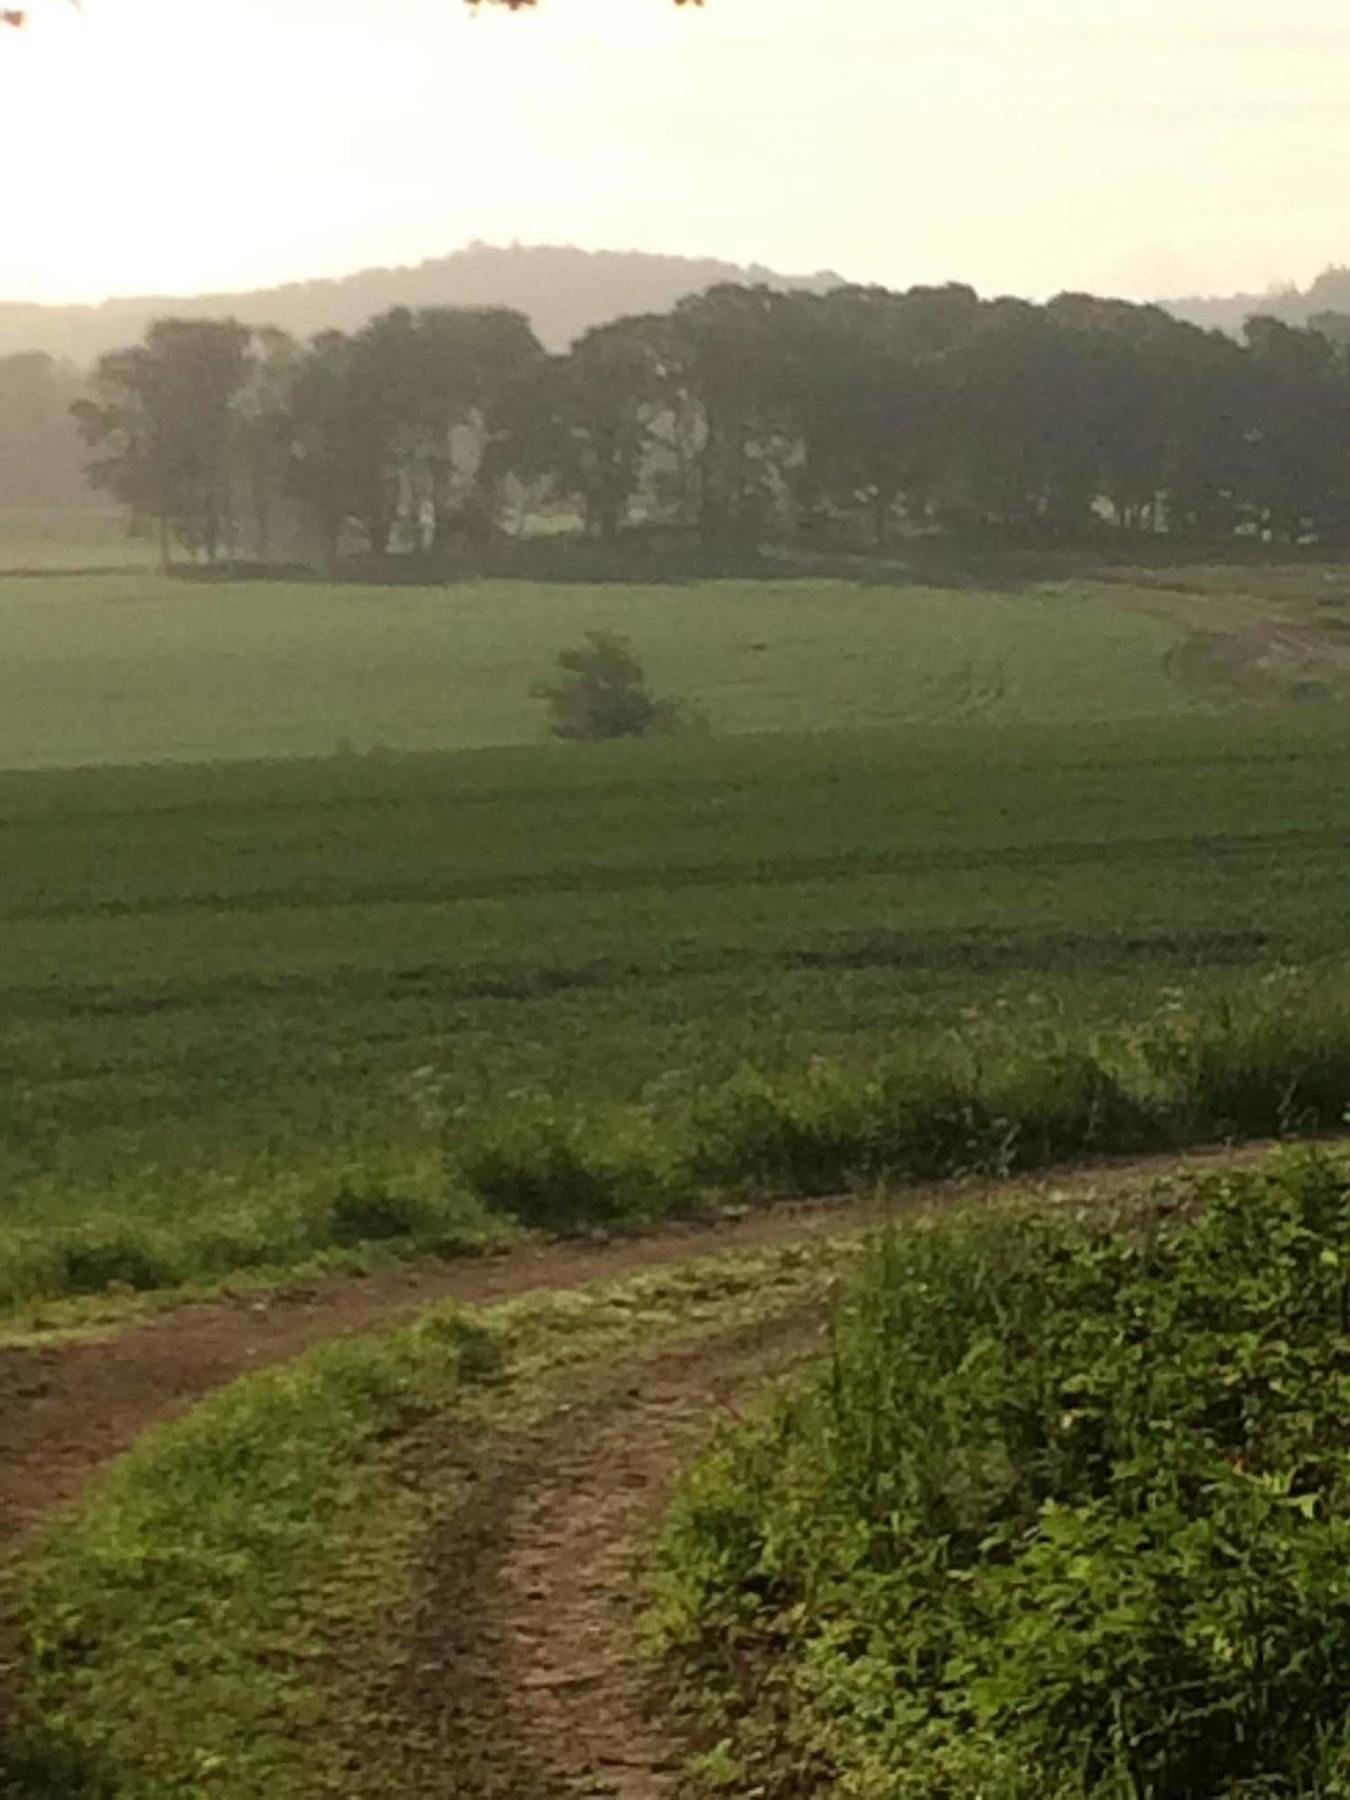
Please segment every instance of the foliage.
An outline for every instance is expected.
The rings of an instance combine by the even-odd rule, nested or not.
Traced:
[[[167,381],[190,334],[199,368],[206,342],[233,334],[239,362],[251,335],[231,320],[157,321],[143,344],[104,356],[95,375],[99,399],[78,409],[91,440],[106,447],[95,478],[212,551],[220,536],[224,490],[242,485],[215,451],[202,463],[203,437],[239,439],[236,463],[259,521],[286,495],[298,496],[325,556],[336,560],[353,528],[376,560],[398,547],[445,562],[454,540],[480,554],[496,539],[508,490],[579,507],[587,529],[610,545],[632,517],[695,529],[710,548],[827,539],[885,550],[902,520],[912,535],[942,529],[959,539],[1176,541],[1344,544],[1350,531],[1350,495],[1339,451],[1350,412],[1350,348],[1334,323],[1300,327],[1260,314],[1247,321],[1243,343],[1180,321],[1159,307],[1069,293],[1042,305],[1006,298],[984,301],[961,284],[908,290],[838,286],[823,292],[724,281],[678,301],[668,315],[629,316],[583,334],[565,355],[547,356],[524,316],[507,308],[390,308],[353,333],[328,330],[303,347],[275,331],[259,333],[253,361],[286,363],[286,384]],[[267,425],[258,432],[258,392],[268,394]]]
[[[89,468],[90,479],[128,507],[132,519],[157,519],[166,561],[171,533],[213,562],[231,535],[234,444],[238,426],[237,403],[247,381],[250,332],[233,320],[163,319],[151,326],[142,344],[101,358],[93,377],[94,398],[78,400],[73,410],[84,440],[97,453]]]
[[[684,719],[680,702],[651,694],[644,669],[627,640],[609,632],[589,631],[585,645],[561,651],[556,660],[563,677],[553,684],[537,684],[532,695],[549,706],[551,735],[567,741],[590,742],[668,734],[679,729]]]
[[[400,1792],[379,1782],[380,1755],[396,1741],[395,1762],[408,1755],[406,1723],[389,1701],[401,1678],[389,1618],[415,1591],[430,1530],[452,1528],[474,1439],[489,1430],[499,1442],[557,1402],[581,1365],[799,1306],[857,1260],[855,1244],[823,1244],[699,1262],[575,1293],[536,1296],[485,1311],[440,1307],[395,1335],[329,1344],[292,1364],[237,1382],[184,1417],[145,1436],[74,1512],[49,1530],[20,1569],[18,1604],[31,1706],[25,1720],[0,1723],[0,1794],[80,1800],[114,1792],[125,1800],[156,1800],[170,1792],[293,1795]]]
[[[742,1788],[787,1795],[804,1769],[832,1793],[894,1797],[962,1794],[1188,1800],[1239,1792],[1334,1796],[1350,1792],[1350,1616],[1346,1332],[1350,1311],[1350,1170],[1312,1155],[1205,1182],[1173,1198],[1150,1229],[1061,1214],[959,1218],[883,1238],[837,1322],[832,1357],[795,1393],[728,1437],[686,1482],[663,1535],[654,1628],[689,1691],[710,1692],[707,1725]]]

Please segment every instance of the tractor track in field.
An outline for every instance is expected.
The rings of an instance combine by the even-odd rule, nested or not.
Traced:
[[[494,1255],[397,1267],[364,1277],[346,1277],[194,1302],[88,1336],[0,1347],[0,1571],[42,1519],[78,1499],[88,1482],[155,1424],[175,1418],[233,1380],[296,1357],[322,1342],[352,1334],[393,1330],[439,1302],[490,1305],[538,1292],[575,1288],[703,1256],[754,1251],[789,1242],[861,1230],[878,1216],[875,1205],[852,1200],[789,1203],[712,1223],[672,1226],[615,1240],[528,1244]],[[906,1210],[969,1191],[950,1188],[920,1191],[895,1203]]]
[[[431,1800],[567,1800],[582,1795],[657,1800],[679,1795],[679,1744],[653,1715],[632,1633],[636,1569],[673,1479],[706,1437],[711,1424],[817,1348],[828,1305],[822,1298],[793,1312],[583,1370],[548,1417],[483,1446],[473,1469],[474,1496],[428,1550],[416,1616],[406,1620],[406,1649],[388,1711],[404,1723],[360,1754],[359,1791],[375,1800],[401,1793]],[[831,1201],[792,1203],[709,1225],[668,1228],[606,1244],[533,1244],[469,1262],[427,1265],[187,1305],[94,1337],[0,1349],[0,1577],[40,1520],[76,1499],[89,1481],[152,1424],[180,1415],[226,1383],[343,1334],[390,1330],[442,1300],[484,1305],[704,1257],[858,1232],[886,1217],[1046,1189],[1081,1199],[1136,1196],[1180,1166],[1197,1170],[1252,1160],[1269,1145],[1093,1164],[1025,1180],[912,1189],[889,1202]],[[0,1582],[0,1736],[15,1668],[6,1647]]]
[[[193,1302],[88,1335],[0,1346],[0,1568],[40,1520],[78,1498],[88,1481],[152,1425],[179,1416],[213,1392],[242,1376],[295,1357],[323,1341],[356,1333],[390,1330],[443,1300],[485,1306],[536,1292],[573,1288],[703,1256],[763,1249],[790,1242],[860,1230],[880,1216],[878,1203],[838,1199],[783,1203],[710,1222],[688,1222],[602,1242],[535,1242],[477,1258],[403,1265],[366,1277],[346,1276]],[[901,1191],[885,1202],[887,1215],[1046,1189],[1078,1194],[1144,1184],[1184,1166],[1197,1168],[1253,1160],[1272,1146],[1257,1144],[1173,1155],[1105,1160],[1002,1182],[938,1184]]]
[[[154,1424],[179,1416],[233,1379],[293,1358],[333,1337],[395,1328],[440,1301],[486,1306],[536,1292],[573,1288],[703,1256],[754,1250],[861,1229],[879,1216],[877,1203],[835,1199],[782,1203],[709,1222],[686,1222],[607,1241],[534,1242],[480,1257],[402,1265],[365,1277],[345,1276],[192,1302],[90,1334],[0,1346],[0,1570],[33,1526],[79,1497],[89,1480]],[[1004,1182],[948,1183],[900,1191],[885,1204],[888,1215],[1048,1188],[1068,1192],[1144,1183],[1186,1166],[1254,1159],[1269,1144],[1085,1164]]]
[[[712,1333],[691,1345],[632,1357],[593,1371],[547,1419],[490,1450],[477,1473],[474,1495],[427,1547],[417,1604],[402,1626],[400,1655],[385,1673],[381,1731],[362,1738],[356,1792],[373,1800],[400,1794],[432,1800],[572,1800],[608,1795],[614,1800],[678,1800],[686,1746],[681,1734],[663,1721],[636,1638],[642,1560],[675,1479],[721,1420],[821,1346],[829,1303],[823,1296],[770,1319]]]

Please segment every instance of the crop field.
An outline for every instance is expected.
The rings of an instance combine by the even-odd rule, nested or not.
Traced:
[[[140,1285],[296,1257],[364,1235],[396,1235],[408,1221],[380,1213],[381,1196],[420,1196],[448,1235],[482,1229],[480,1211],[446,1173],[462,1144],[574,1121],[598,1140],[686,1134],[708,1095],[742,1075],[862,1068],[902,1050],[1035,1062],[1060,1042],[1220,1003],[1335,1006],[1350,989],[1344,898],[1350,821],[1350,722],[1329,708],[1111,726],[950,728],[184,767],[68,771],[0,778],[0,823],[6,850],[0,1053],[5,1071],[0,1296],[9,1304],[119,1279]],[[356,1196],[346,1222],[329,1214],[337,1194]]]
[[[1165,718],[1259,703],[1334,700],[1350,689],[1350,581],[1326,566],[1116,568],[1051,557],[972,568],[934,556],[877,568],[791,565],[748,578],[631,581],[468,576],[436,585],[165,577],[147,564],[147,549],[96,512],[71,522],[0,514],[0,768],[331,756],[340,750],[416,752],[539,743],[543,722],[530,692],[560,650],[596,628],[630,636],[656,688],[685,697],[716,737],[935,724],[1064,724]]]
[[[97,519],[0,524],[0,846],[0,1365],[7,1379],[0,1530],[20,1547],[0,1633],[0,1791],[155,1794],[176,1783],[361,1797],[436,1790],[450,1743],[469,1791],[548,1791],[549,1758],[670,1772],[695,1747],[686,1792],[900,1791],[1057,1796],[1180,1792],[1222,1752],[1234,1780],[1295,1768],[1310,1794],[1344,1791],[1342,1612],[1338,1357],[1347,1302],[1344,1164],[1297,1152],[1287,1165],[1159,1183],[1166,1152],[1341,1130],[1350,1093],[1350,712],[1345,708],[1350,584],[1317,564],[843,572],[818,569],[650,583],[479,575],[436,585],[164,577]],[[657,688],[691,703],[700,728],[638,742],[551,743],[530,690],[562,647],[599,628],[628,634]],[[663,1652],[672,1734],[651,1736],[650,1674],[626,1634],[636,1560],[654,1571],[645,1643]],[[1137,1484],[1153,1520],[1183,1491],[1200,1501],[1150,1537],[1094,1487]],[[970,1177],[891,1236],[871,1229],[902,1188]],[[788,1559],[781,1612],[758,1563],[764,1533]],[[856,1205],[762,1211],[739,1203],[849,1192]],[[119,1327],[187,1290],[203,1297],[144,1331]],[[609,1706],[597,1724],[587,1655],[603,1641]],[[708,1420],[748,1420],[691,1463]],[[567,1292],[591,1270],[632,1261],[616,1284]],[[849,1618],[884,1650],[881,1666],[850,1651]],[[1018,1178],[1083,1159],[1031,1199]],[[688,1218],[721,1212],[698,1264]],[[517,1695],[548,1695],[537,1743]],[[734,1686],[724,1678],[728,1631],[747,1648]],[[656,1498],[689,1469],[659,1538]],[[896,1665],[927,1673],[896,1706]],[[685,1741],[685,1706],[716,1736]],[[851,1569],[826,1592],[809,1569]]]
[[[708,1185],[823,1186],[911,1167],[848,1100],[898,1059],[955,1069],[971,1091],[1112,1037],[1105,1061],[1157,1118],[1139,1142],[1269,1127],[1270,1101],[1186,1115],[1154,1092],[1176,1074],[1148,1033],[1251,1015],[1321,1021],[1303,1062],[1334,1065],[1350,975],[1344,896],[1350,826],[1350,725],[1342,708],[1350,583],[1316,563],[1112,567],[896,568],[650,583],[478,577],[431,586],[163,577],[108,518],[0,515],[0,824],[5,853],[0,948],[0,1308],[360,1253],[376,1238],[396,1248],[457,1247],[500,1231],[502,1211],[544,1218],[664,1209]],[[549,744],[531,688],[561,647],[600,627],[628,633],[657,687],[690,701],[708,728],[676,739],[586,747]],[[829,1140],[809,1153],[764,1140],[764,1105]],[[1326,1093],[1309,1113],[1294,1082],[1277,1123],[1325,1123]],[[998,1121],[991,1116],[968,1158],[982,1166]],[[795,1098],[753,1096],[778,1081],[805,1085]],[[820,1124],[837,1099],[852,1122]]]

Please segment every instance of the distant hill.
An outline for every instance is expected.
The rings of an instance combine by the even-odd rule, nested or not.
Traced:
[[[722,261],[635,252],[586,251],[572,247],[474,244],[447,256],[407,267],[370,269],[341,278],[300,282],[254,292],[178,297],[147,296],[115,299],[96,305],[55,306],[0,302],[0,355],[39,350],[80,365],[139,338],[147,322],[162,316],[232,315],[248,324],[272,324],[303,337],[328,328],[352,329],[373,315],[394,306],[506,304],[525,313],[548,348],[561,350],[588,327],[628,314],[667,310],[679,299],[720,282],[762,282],[781,288],[838,286],[842,278],[827,271],[808,277],[787,277],[755,265],[743,267]]]
[[[1293,325],[1302,325],[1323,312],[1350,313],[1350,268],[1330,265],[1305,291],[1292,284],[1257,294],[1250,293],[1219,297],[1193,296],[1164,301],[1163,305],[1177,317],[1207,328],[1217,328],[1234,335],[1239,334],[1246,319],[1255,314],[1267,314]]]

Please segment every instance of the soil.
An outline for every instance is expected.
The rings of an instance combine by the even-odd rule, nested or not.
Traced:
[[[416,1613],[406,1624],[401,1653],[389,1671],[382,1733],[362,1732],[358,1791],[373,1798],[414,1793],[425,1800],[572,1800],[578,1796],[609,1796],[616,1800],[674,1800],[681,1792],[686,1743],[662,1718],[635,1635],[644,1554],[675,1479],[721,1420],[822,1344],[825,1303],[596,1372],[550,1419],[496,1448],[479,1473],[475,1499],[454,1516],[429,1551]]]

